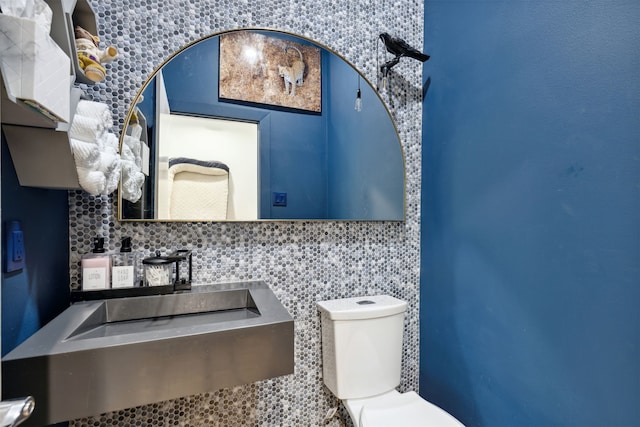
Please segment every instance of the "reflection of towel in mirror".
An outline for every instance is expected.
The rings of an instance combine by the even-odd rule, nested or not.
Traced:
[[[129,160],[121,160],[122,170],[122,180],[121,184],[122,198],[134,203],[140,199],[142,195],[142,186],[144,183],[145,177],[143,173],[139,171],[135,163]]]
[[[137,166],[141,169],[142,160],[141,155],[141,151],[142,147],[141,146],[142,142],[138,139],[129,135],[125,135],[124,139],[123,150],[125,146],[129,149],[133,157],[132,159]]]
[[[229,184],[229,167],[223,163],[216,161],[204,161],[186,158],[169,158],[168,178],[169,210],[171,219],[181,219],[218,220],[227,219]]]
[[[127,128],[129,136],[130,136],[137,140],[140,140],[142,133],[142,127],[140,124],[136,123],[134,124],[129,124]]]
[[[123,198],[133,203],[137,202],[140,198],[142,194],[142,186],[144,183],[145,177],[141,170],[141,141],[134,136],[125,135],[121,153],[122,173],[122,181],[121,189]]]

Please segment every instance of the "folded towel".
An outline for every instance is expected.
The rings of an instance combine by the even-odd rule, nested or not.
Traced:
[[[131,161],[127,160],[123,160],[121,163],[122,167],[122,180],[121,184],[122,198],[134,203],[140,199],[142,195],[142,185],[144,184],[145,178],[144,174],[140,172],[136,165]]]
[[[70,138],[70,144],[74,157],[75,162],[77,167],[82,167],[88,169],[94,169],[99,165],[100,151],[96,144],[83,141],[72,138]]]
[[[118,156],[117,159],[108,173],[105,174],[106,181],[105,188],[102,193],[102,194],[106,195],[110,194],[116,190],[121,176],[121,162]]]
[[[77,168],[79,182],[81,187],[87,192],[92,195],[96,196],[100,194],[104,191],[106,183],[106,178],[103,172],[94,170],[81,167]]]
[[[86,117],[96,119],[103,123],[106,128],[111,128],[113,124],[112,114],[108,106],[103,103],[85,100],[80,100],[77,107],[76,113]]]
[[[106,132],[106,127],[104,123],[98,119],[92,118],[77,114],[75,114],[69,131],[69,136],[76,139],[87,142],[96,142]]]
[[[130,136],[134,138],[139,140],[142,134],[142,127],[141,125],[136,123],[137,124],[129,124],[127,128],[127,130]]]
[[[119,165],[120,159],[118,155],[113,153],[107,152],[101,152],[99,165],[97,169],[106,175],[108,175]]]
[[[122,147],[120,155],[122,160],[125,161],[130,161],[134,163],[135,163],[135,156],[130,147],[125,143]]]
[[[98,144],[102,147],[103,151],[108,148],[113,150],[116,154],[119,150],[119,141],[118,137],[114,134],[109,132],[105,132],[98,140]]]
[[[134,156],[134,160],[139,169],[141,169],[142,159],[141,155],[142,147],[142,143],[140,140],[130,136],[125,136],[124,139],[123,150],[125,145],[128,147]]]
[[[118,151],[118,138],[113,134],[105,132],[93,142],[84,141],[70,137],[70,145],[74,154],[74,158],[79,181],[81,187],[90,194],[94,196],[100,194],[107,195],[116,190],[120,179],[121,169],[121,160]]]

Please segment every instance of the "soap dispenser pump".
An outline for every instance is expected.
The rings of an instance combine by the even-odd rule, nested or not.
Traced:
[[[96,237],[93,241],[93,248],[91,253],[84,255],[81,261],[82,271],[82,290],[93,290],[106,289],[110,287],[111,258],[104,248],[104,237]]]

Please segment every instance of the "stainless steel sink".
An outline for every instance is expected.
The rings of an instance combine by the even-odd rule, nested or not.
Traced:
[[[74,304],[2,359],[3,398],[33,395],[38,404],[31,417],[24,425],[44,425],[238,385],[292,373],[294,342],[293,319],[264,282],[243,282],[225,284],[193,286],[191,292],[90,301]]]

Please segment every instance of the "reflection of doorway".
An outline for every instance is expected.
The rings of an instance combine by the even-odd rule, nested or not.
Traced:
[[[257,123],[171,114],[160,114],[159,128],[158,175],[158,182],[156,202],[156,210],[159,219],[170,219],[169,211],[168,180],[168,158],[186,157],[198,160],[222,162],[229,167],[229,178],[227,220],[256,220],[258,216],[258,127]]]

